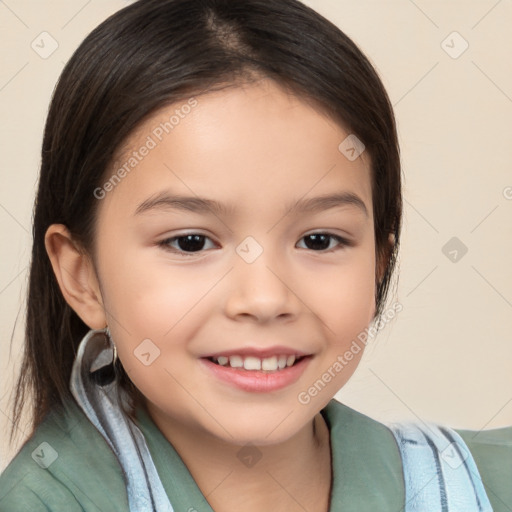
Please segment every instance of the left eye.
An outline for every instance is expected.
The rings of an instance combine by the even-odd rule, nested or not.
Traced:
[[[348,241],[339,236],[333,234],[327,233],[315,233],[304,236],[301,240],[308,240],[310,241],[306,248],[308,249],[315,250],[315,252],[331,252],[337,248],[350,245]],[[334,239],[337,243],[334,247],[330,246],[330,242]],[[321,250],[316,250],[312,248],[320,249]]]
[[[213,248],[214,245],[208,236],[199,234],[189,234],[166,239],[158,243],[158,245],[172,252],[185,255],[191,255],[194,253],[204,251],[206,241],[211,241]],[[332,252],[345,246],[349,246],[350,242],[339,236],[328,233],[315,233],[304,236],[301,240],[307,240],[306,248],[318,252]],[[331,245],[332,240],[336,242],[334,246]]]

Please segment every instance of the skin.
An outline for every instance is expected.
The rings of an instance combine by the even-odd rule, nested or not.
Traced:
[[[350,133],[303,99],[290,95],[269,79],[197,97],[198,104],[117,186],[98,201],[95,265],[92,258],[73,241],[64,225],[52,225],[46,233],[46,248],[65,299],[89,327],[98,329],[109,325],[122,365],[146,399],[146,409],[158,427],[179,453],[215,511],[255,510],[328,511],[331,477],[329,430],[319,412],[348,380],[360,361],[363,349],[308,403],[300,403],[297,397],[321,377],[373,319],[376,270],[370,164],[366,154],[350,162],[337,148]],[[299,381],[283,389],[267,393],[246,392],[216,379],[198,361],[206,354],[248,346],[269,347],[278,343],[314,355]],[[226,215],[160,208],[135,215],[138,205],[161,191],[214,199],[235,209]],[[350,204],[317,212],[290,213],[283,206],[333,192],[352,192],[365,203],[367,211]],[[174,112],[176,105],[158,112],[133,133],[111,171],[126,162],[127,154],[143,145],[154,128]],[[206,235],[201,252],[171,252],[157,243],[191,233]],[[235,250],[250,235],[264,250],[250,265]],[[146,338],[161,350],[159,356],[147,367],[133,353]],[[263,458],[250,469],[241,463],[236,454],[247,442],[257,446]],[[342,245],[334,238],[327,238],[328,252],[312,244],[307,235],[326,232],[346,238],[351,245]],[[179,251],[182,246],[174,239],[167,246]]]

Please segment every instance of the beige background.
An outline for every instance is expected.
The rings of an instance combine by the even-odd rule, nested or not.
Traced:
[[[405,219],[398,291],[389,301],[399,300],[404,309],[368,347],[359,370],[336,397],[355,409],[382,421],[409,418],[443,422],[455,427],[479,429],[512,425],[512,228],[512,30],[512,2],[508,0],[464,0],[447,2],[428,0],[310,0],[305,2],[326,16],[354,39],[378,69],[395,107],[399,127],[405,177]],[[0,3],[1,62],[0,71],[1,150],[0,227],[0,376],[0,470],[9,462],[17,447],[7,445],[9,398],[14,374],[18,366],[23,331],[24,301],[31,245],[31,219],[44,121],[51,93],[65,62],[84,37],[110,14],[129,3],[122,0],[6,0]],[[44,30],[59,43],[56,51],[45,60],[30,47]],[[441,250],[454,236],[469,250],[454,263]]]

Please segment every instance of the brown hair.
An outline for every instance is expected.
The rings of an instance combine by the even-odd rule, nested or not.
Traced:
[[[89,329],[64,300],[45,249],[44,238],[47,228],[54,223],[64,223],[82,247],[93,255],[97,202],[93,191],[102,184],[116,153],[136,127],[150,115],[164,106],[216,88],[224,88],[257,77],[269,77],[301,97],[318,105],[364,143],[372,163],[372,194],[377,261],[386,261],[384,277],[376,282],[376,318],[382,313],[398,252],[402,210],[400,157],[393,110],[383,85],[372,65],[354,43],[335,25],[297,0],[140,0],[114,14],[96,28],[81,44],[63,70],[53,95],[45,128],[42,150],[42,161],[34,212],[32,255],[29,282],[24,353],[13,405],[11,440],[18,425],[27,396],[32,396],[32,433],[48,412],[72,397],[69,388],[71,369],[79,342]],[[137,390],[119,364],[121,384],[136,400]],[[395,243],[389,247],[390,234]]]

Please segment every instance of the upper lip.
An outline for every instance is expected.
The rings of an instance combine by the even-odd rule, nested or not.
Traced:
[[[212,353],[202,356],[205,358],[217,358],[222,356],[227,357],[236,355],[243,356],[253,356],[261,359],[281,355],[294,355],[299,357],[311,355],[307,353],[290,347],[280,346],[274,346],[268,348],[246,347]]]

